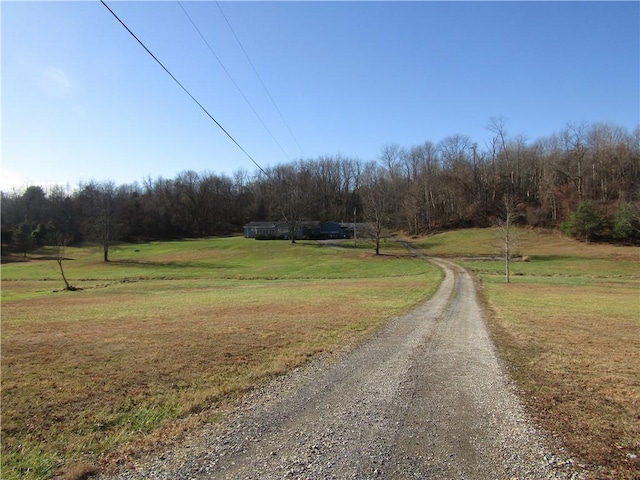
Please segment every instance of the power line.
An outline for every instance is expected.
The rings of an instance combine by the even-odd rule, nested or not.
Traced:
[[[243,52],[246,58],[260,82],[279,115],[287,129],[296,143],[298,147],[304,156],[304,151],[301,146],[285,119],[258,72],[241,42],[223,11],[218,1],[216,0],[216,4],[226,22]]]
[[[181,0],[177,0],[177,2],[201,38],[207,46],[212,55],[214,56],[222,68],[236,88],[258,119],[268,133],[277,145],[288,160],[290,161],[291,159],[257,112],[234,79],[221,60],[214,51],[213,49],[182,4]]]
[[[182,89],[203,111],[236,145],[256,166],[263,173],[268,176],[267,172],[258,164],[235,139],[207,110],[182,84],[162,63],[146,46],[129,28],[103,0],[100,0],[105,7],[147,52],[163,69]]]

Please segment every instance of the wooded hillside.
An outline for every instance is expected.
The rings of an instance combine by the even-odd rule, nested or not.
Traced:
[[[298,161],[251,173],[240,169],[231,176],[209,172],[184,171],[172,179],[146,178],[139,183],[120,185],[107,181],[83,183],[71,191],[61,186],[45,189],[34,184],[23,191],[2,192],[2,244],[25,252],[39,244],[74,243],[85,241],[107,242],[206,236],[239,232],[248,221],[269,220],[295,222],[302,220],[376,222],[386,229],[404,231],[412,235],[456,227],[489,226],[501,214],[507,196],[514,204],[518,223],[539,227],[562,227],[565,233],[587,240],[608,239],[637,242],[640,238],[640,126],[632,132],[612,124],[569,124],[555,135],[530,141],[525,136],[509,136],[504,118],[493,118],[489,124],[490,138],[481,145],[460,134],[413,146],[383,145],[377,159],[368,162],[335,154]]]

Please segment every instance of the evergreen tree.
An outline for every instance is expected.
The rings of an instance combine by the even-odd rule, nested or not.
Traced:
[[[13,236],[14,248],[17,252],[22,253],[25,258],[27,253],[34,250],[37,246],[37,245],[33,236],[31,227],[25,222],[21,222],[15,230]]]
[[[588,242],[594,238],[599,233],[603,226],[603,221],[599,214],[594,209],[592,202],[582,202],[575,211],[561,226],[561,230],[563,234]]]
[[[613,230],[613,235],[615,239],[632,241],[640,239],[640,212],[631,204],[628,203],[621,205],[616,214]]]

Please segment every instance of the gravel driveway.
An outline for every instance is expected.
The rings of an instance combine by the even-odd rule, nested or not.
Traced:
[[[140,461],[112,478],[135,479],[349,479],[540,479],[581,478],[552,449],[553,442],[548,442],[527,417],[500,365],[486,329],[477,300],[473,280],[465,270],[447,260],[431,259],[447,273],[439,291],[428,301],[408,314],[392,319],[385,328],[361,346],[337,359],[319,361],[278,379],[253,393],[223,427],[197,432],[181,445]]]

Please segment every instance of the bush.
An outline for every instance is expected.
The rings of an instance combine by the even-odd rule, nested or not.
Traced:
[[[621,205],[616,213],[613,229],[613,237],[618,240],[629,241],[636,241],[640,240],[640,212],[638,208],[631,204],[627,203]]]
[[[594,209],[592,202],[582,202],[571,216],[561,224],[561,229],[562,233],[568,236],[589,242],[603,230],[604,223],[600,215]]]

